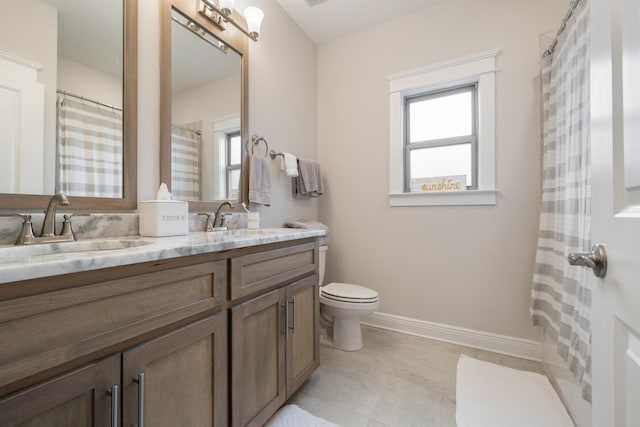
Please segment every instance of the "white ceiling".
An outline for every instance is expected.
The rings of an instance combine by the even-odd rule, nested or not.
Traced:
[[[442,0],[276,0],[281,6],[316,44],[320,45],[335,39],[393,19],[406,14],[417,11]],[[310,7],[308,1],[315,5]],[[265,20],[269,18],[265,15]]]

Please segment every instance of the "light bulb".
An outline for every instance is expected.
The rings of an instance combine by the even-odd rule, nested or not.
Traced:
[[[260,8],[255,7],[251,6],[244,9],[244,16],[247,22],[248,30],[251,35],[255,38],[257,38],[260,32],[260,28],[264,15]]]

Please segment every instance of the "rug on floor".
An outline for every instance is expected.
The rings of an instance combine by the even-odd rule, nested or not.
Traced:
[[[517,370],[461,355],[458,361],[456,379],[456,421],[458,427],[575,427],[560,399],[546,376],[537,373]]]
[[[263,427],[341,427],[336,424],[332,423],[321,418],[313,415],[293,404],[283,406]]]

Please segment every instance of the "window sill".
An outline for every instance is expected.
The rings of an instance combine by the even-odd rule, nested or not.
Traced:
[[[389,193],[389,203],[391,207],[404,206],[437,206],[492,205],[496,205],[498,192],[495,188],[491,190],[476,190],[427,193]]]

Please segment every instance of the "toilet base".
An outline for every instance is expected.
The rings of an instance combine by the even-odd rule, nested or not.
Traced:
[[[324,328],[321,327],[320,339],[320,343],[326,345],[345,351],[357,351],[363,348],[362,332],[359,319],[339,319],[333,318],[333,322]]]
[[[334,318],[333,331],[333,346],[341,350],[348,351],[355,351],[360,350],[363,346],[361,326],[359,318]]]

